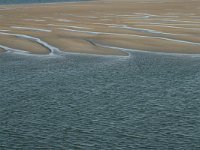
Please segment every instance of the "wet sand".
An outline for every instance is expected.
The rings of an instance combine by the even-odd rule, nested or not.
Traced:
[[[196,0],[191,1],[179,0],[150,0],[98,0],[96,1],[65,3],[43,4],[5,5],[0,6],[0,45],[15,49],[23,50],[38,54],[44,54],[49,53],[49,47],[41,42],[45,42],[61,51],[80,53],[85,53],[107,55],[127,55],[127,53],[111,47],[126,48],[136,50],[176,53],[195,54],[200,53],[200,1]],[[0,52],[2,52],[4,48],[0,47]]]
[[[2,45],[6,45],[6,46],[11,48],[13,49],[17,49],[25,51],[27,50],[32,53],[45,54],[49,52],[48,49],[34,42],[24,39],[18,38],[11,36],[5,36],[7,37],[0,35],[0,40],[2,44]]]
[[[4,51],[1,47],[0,50],[0,52],[3,52]]]

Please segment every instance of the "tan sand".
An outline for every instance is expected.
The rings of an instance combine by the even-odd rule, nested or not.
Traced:
[[[32,53],[41,54],[45,54],[49,52],[50,51],[46,48],[36,43],[29,40],[18,38],[11,36],[7,36],[7,37],[0,35],[0,40],[2,44],[1,45],[15,49],[26,51],[27,50]]]
[[[115,49],[100,47],[102,45],[133,49],[139,50],[165,52],[180,53],[195,54],[200,53],[200,6],[200,1],[198,0],[189,1],[185,0],[130,0],[98,0],[96,1],[69,3],[41,4],[0,6],[0,32],[20,34],[27,35],[38,38],[53,46],[58,48],[62,51],[70,52],[85,53],[108,55],[127,55],[127,53]],[[14,48],[29,51],[33,53],[48,53],[48,50],[44,47],[36,42],[25,39],[21,39],[15,36],[1,35],[0,33],[0,45],[3,45]]]

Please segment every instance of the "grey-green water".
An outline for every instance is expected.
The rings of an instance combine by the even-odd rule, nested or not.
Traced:
[[[71,149],[75,150],[79,149],[88,150],[150,150],[200,150],[200,57],[167,55],[148,53],[133,52],[129,58],[105,57],[98,56],[76,55],[67,54],[61,57],[48,57],[26,56],[9,53],[0,54],[0,150],[7,150],[48,149],[57,150],[63,149],[67,150]]]

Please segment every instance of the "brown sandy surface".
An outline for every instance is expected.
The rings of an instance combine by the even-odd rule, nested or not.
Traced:
[[[102,45],[149,51],[169,52],[178,53],[187,53],[191,54],[196,53],[200,53],[200,0],[194,0],[193,1],[183,0],[101,0],[96,1],[69,3],[43,4],[19,5],[4,5],[0,6],[0,32],[13,33],[27,35],[38,38],[53,46],[58,48],[62,51],[84,53],[111,55],[127,55],[126,53],[115,49],[100,47]],[[35,53],[46,53],[48,52],[46,48],[36,42],[10,35],[0,35],[0,44],[8,47],[25,50]]]
[[[4,45],[14,49],[19,49],[25,51],[27,50],[32,53],[40,54],[44,54],[48,53],[48,49],[42,46],[37,43],[24,39],[18,38],[11,36],[7,36],[7,37],[0,35],[0,40],[3,46]]]
[[[3,52],[4,50],[0,48],[0,52]]]

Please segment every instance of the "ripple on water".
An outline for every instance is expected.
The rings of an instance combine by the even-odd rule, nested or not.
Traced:
[[[128,59],[123,59],[111,57],[104,57],[85,55],[67,55],[57,58],[39,57],[35,57],[4,53],[0,57],[0,84],[1,88],[0,95],[0,116],[1,120],[0,133],[1,149],[66,149],[198,149],[200,146],[199,142],[200,134],[199,126],[200,115],[199,111],[200,103],[199,99],[200,95],[200,59],[186,56],[166,55],[150,53],[146,53],[132,52]]]

